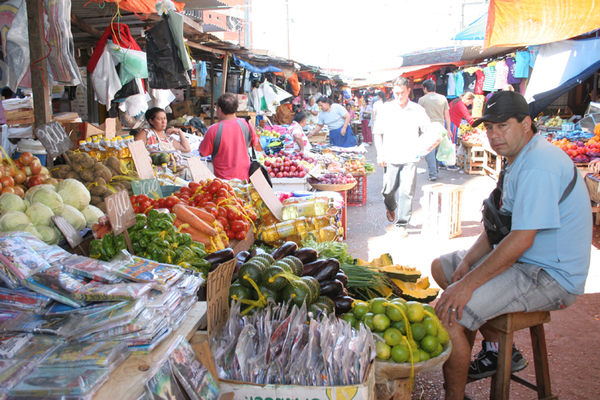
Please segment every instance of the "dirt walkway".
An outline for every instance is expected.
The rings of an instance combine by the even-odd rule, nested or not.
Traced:
[[[465,185],[462,207],[462,236],[450,240],[434,239],[420,234],[423,217],[420,201],[423,195],[422,186],[430,184],[427,172],[418,174],[412,221],[408,228],[409,238],[398,238],[387,220],[381,194],[383,168],[376,167],[376,173],[368,178],[367,193],[367,205],[360,207],[348,207],[348,238],[349,250],[355,257],[370,260],[384,253],[390,253],[395,263],[417,267],[424,276],[431,276],[430,262],[441,254],[456,250],[469,248],[481,232],[480,209],[483,200],[495,186],[495,181],[488,177],[467,175],[454,171],[439,171],[437,183]],[[600,228],[596,226],[594,232],[591,266],[584,295],[566,311],[552,312],[552,323],[545,325],[553,392],[562,399],[599,399],[600,386],[600,337],[597,333],[600,329]],[[438,372],[418,376],[412,398],[433,400],[444,398],[442,373]],[[530,340],[528,331],[520,331],[515,334],[516,344],[531,365],[518,374],[524,378],[534,382],[535,376]],[[470,384],[466,393],[474,399],[489,399],[490,378]],[[525,399],[538,398],[533,391],[513,383],[511,387],[511,399]],[[375,150],[371,147],[366,159],[375,164]],[[428,167],[422,160],[418,166],[422,171]],[[474,348],[474,354],[479,351],[480,336]]]

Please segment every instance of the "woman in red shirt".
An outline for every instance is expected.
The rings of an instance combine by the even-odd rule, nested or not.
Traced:
[[[473,104],[475,96],[472,92],[465,92],[458,98],[453,100],[450,104],[449,113],[451,122],[452,138],[452,142],[456,144],[457,135],[459,126],[463,118],[470,124],[473,125],[474,119],[471,115],[467,107]]]

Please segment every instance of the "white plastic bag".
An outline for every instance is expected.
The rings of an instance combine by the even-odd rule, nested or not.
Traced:
[[[438,161],[442,162],[447,166],[452,166],[456,164],[456,157],[455,146],[450,140],[447,134],[445,134],[444,137],[439,145],[436,157]]]
[[[105,46],[104,50],[92,75],[92,81],[96,100],[100,103],[106,105],[108,109],[114,96],[122,87],[119,77],[116,71],[115,65],[116,65],[110,51],[109,46]]]

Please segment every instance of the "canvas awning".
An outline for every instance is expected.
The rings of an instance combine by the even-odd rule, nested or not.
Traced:
[[[488,12],[488,19],[484,47],[499,46],[524,46],[556,42],[576,37],[600,28],[600,3],[596,0],[490,0]]]
[[[453,40],[484,40],[485,36],[487,20],[488,20],[488,13],[486,13],[473,22],[469,25],[461,30],[454,36]]]

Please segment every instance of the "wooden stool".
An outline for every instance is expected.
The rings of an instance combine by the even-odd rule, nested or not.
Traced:
[[[544,323],[550,323],[550,312],[540,311],[525,313],[521,312],[502,315],[487,322],[488,326],[496,329],[499,333],[498,369],[496,374],[492,376],[490,399],[501,400],[509,400],[510,379],[535,391],[537,391],[538,399],[551,400],[559,397],[552,395],[548,360],[544,329]],[[536,385],[511,373],[513,332],[527,328],[530,329],[536,377]]]

